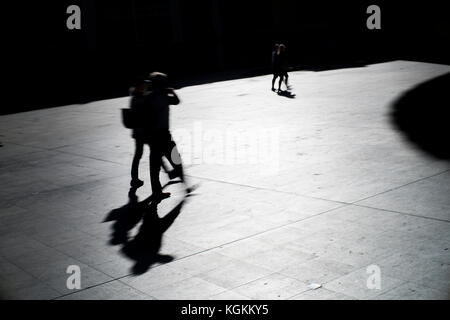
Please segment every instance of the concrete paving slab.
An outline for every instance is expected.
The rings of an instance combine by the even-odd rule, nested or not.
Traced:
[[[259,265],[252,264],[242,261],[233,261],[222,266],[218,267],[213,270],[203,273],[199,274],[198,277],[207,281],[218,285],[224,288],[231,289],[237,287],[268,275],[272,274],[273,272],[263,264]]]
[[[299,294],[289,299],[292,300],[355,300],[355,298],[336,292],[322,288],[318,288],[320,289],[313,290],[309,290],[305,292]]]
[[[359,202],[358,204],[400,212],[444,220],[448,221],[450,209],[450,198],[446,195],[450,194],[450,187],[449,185],[450,175],[449,171],[444,173],[416,182],[395,190],[381,194]]]
[[[117,279],[116,281],[109,282],[74,293],[69,295],[63,296],[57,300],[116,300],[120,299],[135,300],[154,300],[154,298],[128,286]]]
[[[448,292],[432,289],[418,284],[412,283],[406,283],[402,285],[378,296],[374,299],[379,300],[448,300]]]
[[[315,283],[318,284],[322,284],[330,281],[334,279],[338,278],[355,270],[353,266],[345,264],[341,262],[318,258],[310,260],[300,264],[289,264],[279,272],[282,274],[296,279],[309,284]]]
[[[159,300],[171,299],[176,300],[185,300],[189,299],[194,300],[204,300],[216,295],[227,290],[224,288],[216,285],[196,277],[191,277],[166,286],[161,287],[153,289],[149,291],[152,296]]]
[[[283,300],[288,299],[300,293],[308,290],[306,283],[282,275],[278,273],[274,273],[270,275],[251,282],[236,288],[233,290],[256,300]]]
[[[325,284],[323,288],[362,300],[372,299],[388,291],[389,290],[397,287],[404,283],[404,281],[384,275],[382,275],[381,281],[379,287],[372,287],[368,286],[368,273],[366,268],[362,268],[353,272],[343,276]]]

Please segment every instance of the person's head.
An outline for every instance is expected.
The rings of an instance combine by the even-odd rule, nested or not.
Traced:
[[[286,46],[284,44],[280,44],[279,47],[281,52],[284,52],[286,50]]]
[[[164,89],[168,87],[168,78],[166,74],[159,72],[152,72],[150,75],[150,79],[152,83],[152,87],[155,89]]]
[[[141,94],[148,90],[150,81],[144,77],[139,77],[135,79],[130,88],[130,94],[134,95],[139,94]]]
[[[275,44],[274,47],[274,51],[278,51],[279,48],[279,44]]]

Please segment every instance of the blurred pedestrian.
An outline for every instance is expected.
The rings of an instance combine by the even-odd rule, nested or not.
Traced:
[[[288,70],[287,59],[286,47],[284,44],[280,44],[279,49],[279,59],[280,77],[280,81],[284,81],[287,90],[289,90],[290,89],[288,83],[288,76],[289,78],[287,71]],[[279,91],[281,87],[281,85],[280,84],[279,87]]]
[[[273,72],[272,86],[271,90],[274,91],[275,91],[274,85],[276,80],[280,75],[279,55],[279,44],[275,44],[272,53],[272,74]]]
[[[146,131],[143,125],[141,125],[132,129],[132,136],[135,141],[135,150],[132,163],[131,170],[131,179],[130,186],[133,188],[137,188],[141,187],[145,183],[139,179],[139,164],[143,154],[143,150],[146,138]],[[145,111],[145,96],[148,92],[149,86],[149,81],[142,77],[143,78],[138,78],[130,89],[131,99],[130,104],[130,108],[134,113],[136,115],[142,115]]]
[[[152,85],[152,91],[145,96],[145,104],[151,115],[149,118],[151,122],[149,127],[151,131],[147,133],[150,149],[150,176],[153,196],[157,199],[163,199],[171,195],[168,193],[163,193],[159,178],[159,174],[162,164],[162,157],[165,156],[174,169],[169,174],[169,178],[174,178],[179,177],[183,183],[185,180],[184,174],[180,156],[175,143],[172,138],[169,128],[170,105],[178,105],[180,101],[173,88],[168,88],[168,78],[166,74],[158,72],[154,72],[150,74],[150,78]]]

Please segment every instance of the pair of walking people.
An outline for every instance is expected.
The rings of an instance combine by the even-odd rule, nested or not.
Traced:
[[[168,173],[170,180],[179,177],[184,184],[185,179],[180,156],[171,135],[169,128],[169,105],[179,105],[180,101],[174,90],[168,87],[168,80],[167,75],[157,72],[153,72],[148,79],[139,79],[134,85],[131,92],[132,97],[130,107],[134,115],[136,124],[133,128],[132,136],[135,140],[135,153],[133,159],[131,171],[131,187],[137,189],[145,183],[139,179],[139,163],[143,153],[144,145],[149,145],[150,149],[150,178],[152,190],[152,195],[155,200],[161,200],[170,196],[170,193],[164,192],[163,193],[159,177],[161,167],[164,167]],[[167,159],[174,169],[170,171],[166,169],[163,162],[163,156]]]
[[[283,44],[275,44],[274,49],[272,53],[272,67],[273,73],[272,86],[271,90],[275,92],[275,81],[279,76],[278,88],[278,92],[281,92],[281,85],[284,80],[287,89],[289,90],[290,88],[288,84],[287,61],[286,50],[286,46]]]

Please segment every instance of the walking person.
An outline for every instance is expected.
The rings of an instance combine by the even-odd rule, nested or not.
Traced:
[[[290,88],[288,84],[288,76],[289,78],[287,71],[288,70],[287,61],[286,47],[284,44],[280,44],[279,49],[279,57],[280,77],[280,82],[284,81],[287,90],[291,89]],[[279,91],[281,87],[281,84],[279,84]]]
[[[140,159],[142,158],[145,141],[145,128],[133,128],[132,133],[132,137],[135,141],[135,150],[132,163],[131,170],[131,179],[130,186],[136,189],[140,187],[145,183],[139,179],[139,167]],[[130,107],[136,114],[140,114],[144,112],[145,104],[145,95],[147,94],[149,87],[148,81],[143,78],[138,78],[130,90],[131,97]]]
[[[275,88],[274,87],[276,79],[280,76],[280,65],[279,52],[280,54],[279,44],[275,44],[272,53],[272,71],[273,75],[272,82],[272,86],[271,90],[275,92]],[[280,77],[279,88],[281,85],[281,79]]]
[[[147,134],[150,147],[150,177],[153,195],[155,199],[160,200],[169,197],[171,193],[163,193],[159,177],[160,170],[162,165],[162,157],[165,156],[174,169],[169,175],[170,179],[179,177],[184,184],[185,179],[180,156],[171,135],[169,128],[169,117],[170,113],[169,106],[181,103],[174,89],[168,87],[168,79],[166,74],[157,72],[150,73],[150,78],[152,85],[152,90],[149,94],[145,96],[145,104],[150,112],[149,120],[151,121],[150,127],[152,131]]]
[[[271,91],[275,91],[275,87],[274,89],[276,79],[279,78],[278,85],[278,92],[281,93],[281,85],[284,80],[284,82],[288,91],[290,88],[288,84],[288,75],[287,71],[288,69],[287,65],[286,46],[283,44],[275,44],[274,49],[272,53],[272,68],[273,72],[272,87]]]

